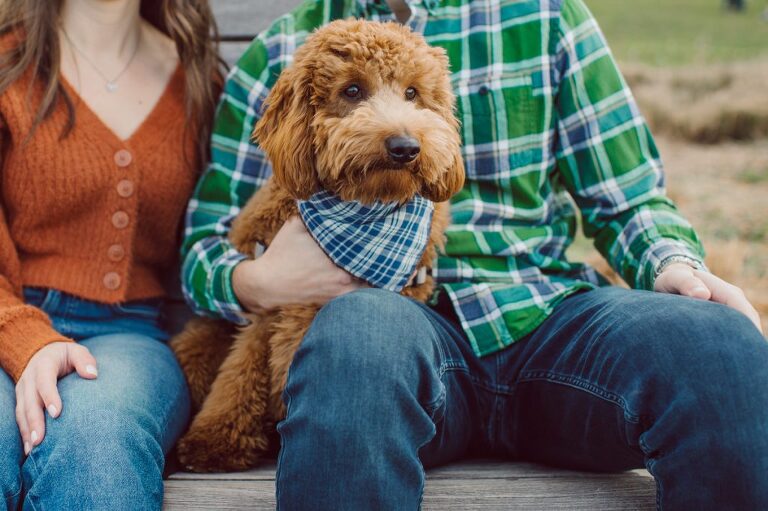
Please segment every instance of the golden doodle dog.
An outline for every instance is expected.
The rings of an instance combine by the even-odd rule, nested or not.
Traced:
[[[343,201],[355,201],[359,204],[396,203],[401,206],[417,196],[436,203],[430,220],[426,220],[423,255],[413,259],[418,268],[431,268],[449,220],[447,200],[464,186],[464,168],[445,51],[428,46],[421,36],[398,24],[340,19],[316,31],[296,53],[294,63],[283,71],[267,98],[265,110],[253,134],[273,165],[273,176],[246,204],[231,228],[230,240],[241,253],[253,255],[258,244],[267,248],[282,224],[299,213],[297,203],[324,189]],[[254,466],[270,446],[276,422],[285,416],[282,393],[293,356],[320,306],[298,305],[248,313],[249,325],[242,327],[211,319],[195,318],[171,343],[188,379],[194,410],[198,412],[178,446],[179,461],[193,471],[239,470]],[[423,301],[431,296],[434,287],[430,276],[402,289],[401,294]]]

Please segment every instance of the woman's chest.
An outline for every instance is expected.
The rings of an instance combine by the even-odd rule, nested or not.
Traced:
[[[185,134],[183,129],[169,130],[164,137],[136,145],[120,144],[113,140],[101,140],[77,124],[67,137],[57,140],[57,134],[43,123],[25,145],[15,145],[7,154],[2,174],[2,201],[11,222],[19,222],[29,228],[41,225],[50,225],[102,218],[120,228],[127,218],[132,224],[140,221],[139,215],[154,217],[164,214],[177,214],[182,211],[194,186],[196,175],[196,154],[189,136]]]

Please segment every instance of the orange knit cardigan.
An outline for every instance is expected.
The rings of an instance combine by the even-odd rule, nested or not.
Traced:
[[[32,286],[55,289],[97,302],[112,303],[163,296],[160,275],[176,257],[180,223],[197,176],[194,130],[185,129],[184,72],[177,69],[152,112],[128,140],[120,140],[77,95],[69,85],[63,84],[75,103],[75,125],[68,137],[60,138],[66,122],[66,110],[61,100],[52,115],[28,139],[42,87],[27,78],[17,81],[0,96],[0,366],[16,381],[34,353],[49,343],[69,340],[54,330],[45,312],[23,303],[22,286]]]

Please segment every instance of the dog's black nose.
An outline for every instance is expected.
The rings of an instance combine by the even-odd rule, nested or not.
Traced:
[[[420,147],[418,141],[412,137],[404,136],[394,136],[386,139],[385,144],[389,156],[394,162],[403,164],[413,161],[418,155],[420,151]]]

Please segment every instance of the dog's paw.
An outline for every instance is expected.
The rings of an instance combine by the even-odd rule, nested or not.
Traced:
[[[177,452],[179,461],[187,470],[195,472],[217,472],[240,471],[254,467],[268,448],[268,439],[262,432],[257,435],[251,435],[247,432],[236,431],[232,424],[217,424],[207,427],[203,425],[193,423],[191,429],[178,441]]]

